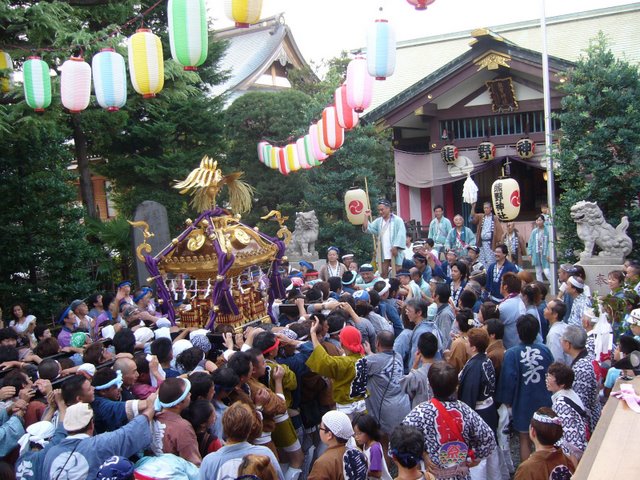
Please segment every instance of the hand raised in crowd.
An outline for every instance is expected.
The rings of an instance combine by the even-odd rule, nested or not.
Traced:
[[[21,416],[22,418],[26,412],[28,404],[28,402],[24,400],[20,399],[19,399],[12,403],[12,404],[9,408],[11,414]]]
[[[231,332],[227,332],[222,334],[224,344],[227,350],[233,350],[234,348],[234,342],[233,335]]]
[[[0,401],[4,401],[5,400],[13,397],[16,395],[16,391],[15,387],[11,386],[7,386],[0,388]]]
[[[278,364],[273,371],[272,375],[275,381],[280,381],[283,379],[285,372],[284,368]]]
[[[365,218],[372,218],[372,213],[370,209],[368,209],[364,211],[364,214]]]
[[[371,346],[370,345],[368,341],[364,341],[362,344],[366,355],[368,355],[372,354]]]
[[[34,382],[34,386],[39,390],[42,395],[47,396],[51,393],[52,389],[52,385],[50,381],[51,380],[43,379],[39,379]]]
[[[28,403],[35,395],[35,390],[31,388],[24,388],[20,390],[18,395],[19,399],[20,399]]]
[[[145,415],[149,421],[152,421],[155,415],[155,401],[157,397],[157,391],[147,397],[146,402],[146,406],[143,411],[140,412],[141,415]]]

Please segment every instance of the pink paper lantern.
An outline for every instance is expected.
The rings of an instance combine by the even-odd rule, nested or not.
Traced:
[[[435,0],[407,0],[408,3],[414,6],[416,10],[426,10],[428,6],[435,2]]]
[[[344,142],[344,129],[338,124],[336,108],[334,106],[330,106],[323,109],[322,120],[323,138],[324,144],[333,150],[336,150],[342,146]]]
[[[350,62],[347,69],[346,83],[347,87],[347,102],[348,106],[358,113],[362,113],[371,104],[373,89],[373,78],[368,72],[368,67],[366,58],[362,56],[358,56]]]
[[[315,158],[313,156],[312,148],[310,144],[310,140],[307,135],[296,140],[296,146],[298,153],[298,158],[301,168],[306,169],[312,168],[312,162],[315,162]],[[309,142],[304,141],[309,139]]]
[[[322,162],[327,159],[329,155],[324,152],[320,147],[318,135],[318,127],[315,123],[310,126],[309,131],[309,135],[312,147],[313,155],[317,162]]]
[[[63,106],[68,109],[70,113],[78,113],[86,109],[89,104],[91,89],[91,67],[86,63],[82,57],[71,57],[69,60],[65,61],[61,67],[61,101]]]
[[[345,83],[336,89],[334,97],[337,119],[339,125],[346,130],[351,130],[359,123],[359,116],[347,103],[347,88]]]

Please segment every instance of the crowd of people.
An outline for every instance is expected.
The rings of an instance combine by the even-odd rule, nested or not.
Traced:
[[[23,304],[11,307],[11,319],[0,331],[0,456],[0,479],[201,479],[457,479],[568,479],[577,466],[598,423],[602,406],[618,376],[634,373],[628,356],[640,348],[640,265],[631,262],[608,276],[613,296],[624,303],[627,314],[616,321],[587,289],[584,269],[567,263],[560,267],[558,298],[548,296],[548,244],[547,217],[540,215],[527,246],[511,223],[503,227],[488,205],[468,220],[477,226],[476,233],[464,225],[464,217],[456,215],[451,223],[437,205],[426,240],[411,240],[385,200],[378,203],[379,218],[362,226],[380,240],[379,262],[358,264],[353,255],[329,246],[326,264],[318,270],[307,260],[294,265],[283,261],[281,273],[288,295],[273,304],[273,321],[246,327],[241,334],[228,325],[218,324],[213,331],[181,327],[164,318],[149,286],[132,290],[131,282],[123,281],[115,291],[72,301],[57,318],[56,326],[39,323]],[[519,268],[524,255],[530,256],[537,276]],[[519,445],[518,458],[511,458],[513,445]]]

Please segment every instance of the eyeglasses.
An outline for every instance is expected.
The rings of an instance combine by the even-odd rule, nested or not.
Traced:
[[[320,426],[319,429],[320,430],[325,432],[326,433],[331,433],[330,429],[328,429],[328,428],[324,426]]]

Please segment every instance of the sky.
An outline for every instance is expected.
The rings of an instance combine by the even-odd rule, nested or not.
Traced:
[[[342,50],[348,51],[366,46],[366,33],[368,25],[379,16],[379,8],[383,7],[383,16],[395,25],[397,41],[401,41],[510,23],[541,18],[541,0],[437,0],[424,11],[417,11],[405,0],[263,0],[262,19],[283,12],[287,23],[300,50],[307,61],[318,62],[338,56]],[[630,0],[546,0],[546,16],[548,17],[612,6],[636,3]],[[225,16],[222,1],[209,2],[209,11],[215,30],[233,25]]]

